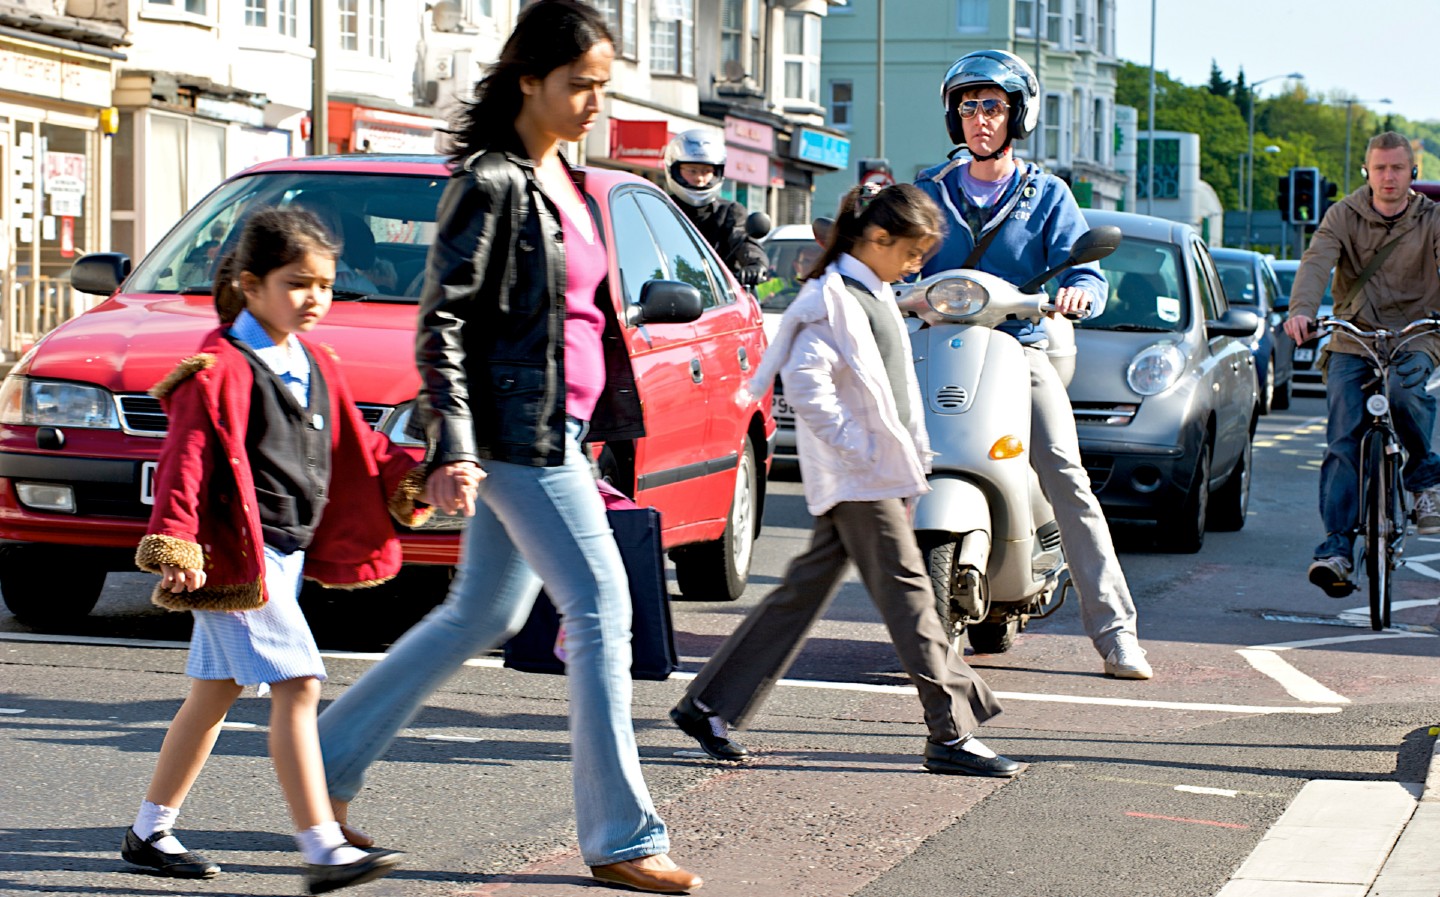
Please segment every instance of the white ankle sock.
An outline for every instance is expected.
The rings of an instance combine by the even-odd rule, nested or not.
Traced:
[[[998,756],[994,751],[982,743],[979,739],[972,736],[967,736],[951,742],[945,742],[946,746],[954,747],[958,746],[965,751],[986,758],[994,758]]]
[[[178,817],[179,809],[156,804],[145,799],[142,804],[132,827],[138,837],[144,840],[150,838],[156,831],[172,829]],[[153,846],[162,853],[173,854],[185,853],[186,849],[180,841],[172,835],[155,841]]]
[[[349,846],[341,833],[338,823],[331,821],[296,832],[295,836],[305,862],[317,865],[342,865],[356,862],[367,856],[366,852]]]

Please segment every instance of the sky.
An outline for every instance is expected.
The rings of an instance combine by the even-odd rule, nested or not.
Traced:
[[[1118,57],[1148,67],[1150,60],[1151,4],[1156,8],[1155,68],[1192,87],[1208,83],[1212,58],[1231,81],[1242,67],[1249,82],[1298,71],[1311,93],[1340,94],[1362,100],[1391,99],[1390,106],[1369,101],[1363,105],[1380,115],[1390,110],[1415,121],[1440,121],[1440,1],[1434,0],[1175,0],[1117,0],[1116,37]],[[1265,97],[1285,88],[1283,76],[1260,86],[1257,92]]]

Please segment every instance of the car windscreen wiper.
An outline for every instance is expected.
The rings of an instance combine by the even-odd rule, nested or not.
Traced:
[[[365,291],[349,289],[335,288],[331,290],[333,299],[340,301],[363,301],[371,298],[371,293]]]
[[[1173,332],[1174,328],[1154,325],[1134,323],[1117,323],[1113,324],[1098,325],[1093,329],[1102,329],[1115,331],[1132,332]]]

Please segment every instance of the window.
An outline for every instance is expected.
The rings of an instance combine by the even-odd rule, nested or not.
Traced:
[[[722,65],[733,63],[743,67],[745,62],[743,57],[745,48],[744,33],[741,26],[744,12],[744,0],[723,0],[721,11],[721,57]]]
[[[1036,0],[1015,0],[1015,25],[1017,33],[1027,35],[1033,35],[1035,31]]]
[[[208,7],[209,0],[145,0],[150,7],[162,7],[199,16],[208,16],[209,12]]]
[[[1215,272],[1208,253],[1200,242],[1194,242],[1190,247],[1194,273],[1197,283],[1204,316],[1206,320],[1217,320],[1226,310],[1224,295],[1218,285],[1218,276]]]
[[[263,28],[267,27],[267,13],[266,4],[267,0],[245,0],[245,22],[246,26]]]
[[[603,13],[612,33],[618,43],[617,50],[620,56],[631,59],[637,58],[637,0],[598,0],[595,7]],[[488,9],[489,0],[485,0]]]
[[[985,32],[989,30],[988,19],[989,0],[959,0],[957,27],[960,32]]]
[[[669,278],[692,285],[701,293],[703,309],[714,308],[721,303],[707,266],[704,251],[681,221],[669,203],[653,192],[637,190],[633,195],[650,227],[656,244],[670,271]]]
[[[1060,156],[1062,106],[1061,97],[1056,94],[1046,94],[1044,102],[1044,114],[1042,118],[1043,136],[1044,136],[1042,158],[1058,160]]]
[[[370,56],[379,59],[386,59],[385,34],[385,0],[368,0],[369,7],[368,26],[368,52]]]
[[[488,19],[493,17],[493,0],[467,0],[467,19],[472,22],[482,18]]]
[[[1103,164],[1107,159],[1107,137],[1109,133],[1106,118],[1106,105],[1104,99],[1095,99],[1094,104],[1092,127],[1093,142],[1092,155],[1093,160]]]
[[[786,14],[784,22],[784,99],[805,102],[819,107],[820,39],[820,19],[817,15],[791,12]]]
[[[297,36],[297,7],[300,0],[245,0],[245,24],[250,27],[265,29],[274,28],[280,35],[293,38]]]
[[[1070,107],[1072,116],[1071,127],[1071,138],[1070,145],[1072,154],[1079,155],[1084,153],[1086,146],[1084,138],[1084,116],[1085,106],[1082,92],[1077,88],[1072,95],[1072,103]]]
[[[1096,0],[1096,34],[1095,38],[1098,52],[1104,55],[1114,55],[1114,36],[1113,29],[1114,19],[1113,0]]]
[[[1052,0],[1047,8],[1046,31],[1046,40],[1055,44],[1060,44],[1063,36],[1063,11],[1059,0]]]
[[[361,0],[339,0],[339,44],[341,49],[355,51],[359,50],[359,38],[358,34],[359,22],[358,4]]]
[[[1074,39],[1077,44],[1087,43],[1087,17],[1086,0],[1074,0],[1074,8],[1073,29]]]
[[[835,80],[830,82],[830,122],[833,127],[840,129],[849,129],[851,125],[851,116],[853,101],[853,82],[849,80]]]
[[[684,77],[694,77],[694,18],[695,0],[652,0],[651,45],[651,72],[658,74],[672,74]]]
[[[761,0],[749,0],[749,20],[751,52],[750,71],[754,72],[760,70],[763,65],[761,47],[761,9],[764,4]]]

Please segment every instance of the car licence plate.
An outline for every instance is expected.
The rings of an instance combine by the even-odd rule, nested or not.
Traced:
[[[793,420],[794,416],[793,410],[788,404],[784,397],[780,395],[776,395],[772,397],[772,416],[778,420]]]
[[[140,500],[143,505],[155,505],[155,480],[158,462],[142,462],[140,473]]]
[[[1301,362],[1312,362],[1314,359],[1314,350],[1311,348],[1297,348],[1294,353],[1294,360]]]

